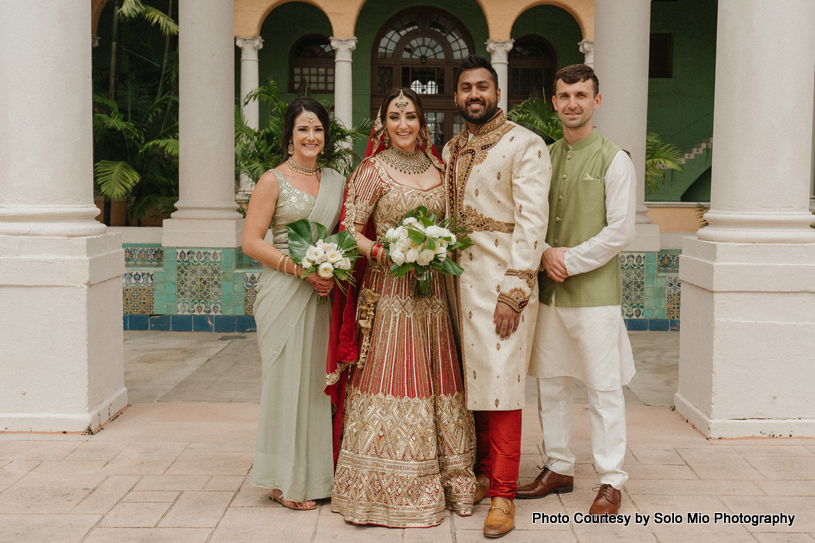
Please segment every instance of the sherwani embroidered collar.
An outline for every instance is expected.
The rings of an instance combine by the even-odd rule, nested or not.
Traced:
[[[495,114],[487,121],[477,127],[475,133],[471,133],[467,127],[455,137],[456,145],[455,147],[459,150],[476,142],[484,136],[502,127],[507,121],[506,115],[500,107]]]
[[[598,131],[595,127],[591,133],[587,136],[579,140],[568,147],[573,151],[578,151],[582,149],[586,148],[598,141],[602,137]]]

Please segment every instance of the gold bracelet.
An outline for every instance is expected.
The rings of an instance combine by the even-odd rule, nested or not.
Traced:
[[[366,253],[366,257],[369,262],[373,263],[375,262],[374,257],[372,254],[375,246],[377,245],[376,243],[372,243],[369,247]]]
[[[284,262],[283,269],[287,276],[290,275],[292,275],[288,272],[287,267],[287,262]],[[289,260],[291,260],[289,256],[287,254],[286,257]]]
[[[281,260],[284,256],[286,256],[281,253],[279,254],[274,267],[277,271],[282,271],[280,268],[280,262]]]

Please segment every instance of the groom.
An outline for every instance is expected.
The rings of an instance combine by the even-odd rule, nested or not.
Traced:
[[[477,502],[486,495],[493,500],[484,525],[484,536],[500,537],[514,528],[514,500],[520,459],[521,409],[525,403],[525,380],[536,323],[538,298],[537,272],[545,240],[548,221],[548,195],[551,173],[549,153],[542,139],[533,133],[509,121],[497,105],[500,94],[495,70],[485,58],[472,55],[462,61],[456,85],[455,101],[467,127],[444,146],[443,156],[446,167],[447,217],[454,217],[471,232],[473,246],[458,255],[458,262],[465,271],[455,282],[455,293],[467,407],[474,411],[477,436],[477,459],[475,468],[478,478]]]

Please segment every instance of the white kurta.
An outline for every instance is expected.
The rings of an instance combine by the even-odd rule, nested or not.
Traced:
[[[549,305],[539,304],[537,324],[528,374],[538,378],[571,377],[579,379],[592,389],[604,391],[618,389],[630,381],[635,372],[632,350],[619,305],[587,307],[557,307],[553,301]],[[570,276],[593,271],[614,258],[630,244],[635,235],[636,191],[636,176],[633,163],[624,151],[619,151],[612,161],[604,177],[607,224],[596,236],[566,251],[564,257],[567,271]]]

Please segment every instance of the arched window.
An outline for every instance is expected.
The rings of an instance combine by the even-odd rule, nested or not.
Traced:
[[[371,115],[375,116],[384,96],[393,88],[408,87],[421,95],[431,138],[439,150],[446,141],[464,128],[463,120],[458,113],[452,99],[455,88],[455,74],[459,61],[474,51],[472,39],[463,25],[451,15],[439,9],[424,6],[406,9],[390,19],[382,28],[375,39],[372,63]]]
[[[531,96],[549,98],[553,92],[552,84],[557,67],[556,51],[548,41],[538,35],[529,35],[516,39],[509,53],[509,87],[508,106],[511,107],[527,99]]]
[[[318,34],[312,34],[301,37],[291,48],[289,65],[290,69],[289,86],[289,92],[294,92],[301,96],[307,93],[334,93],[334,58],[335,54],[328,38]]]

